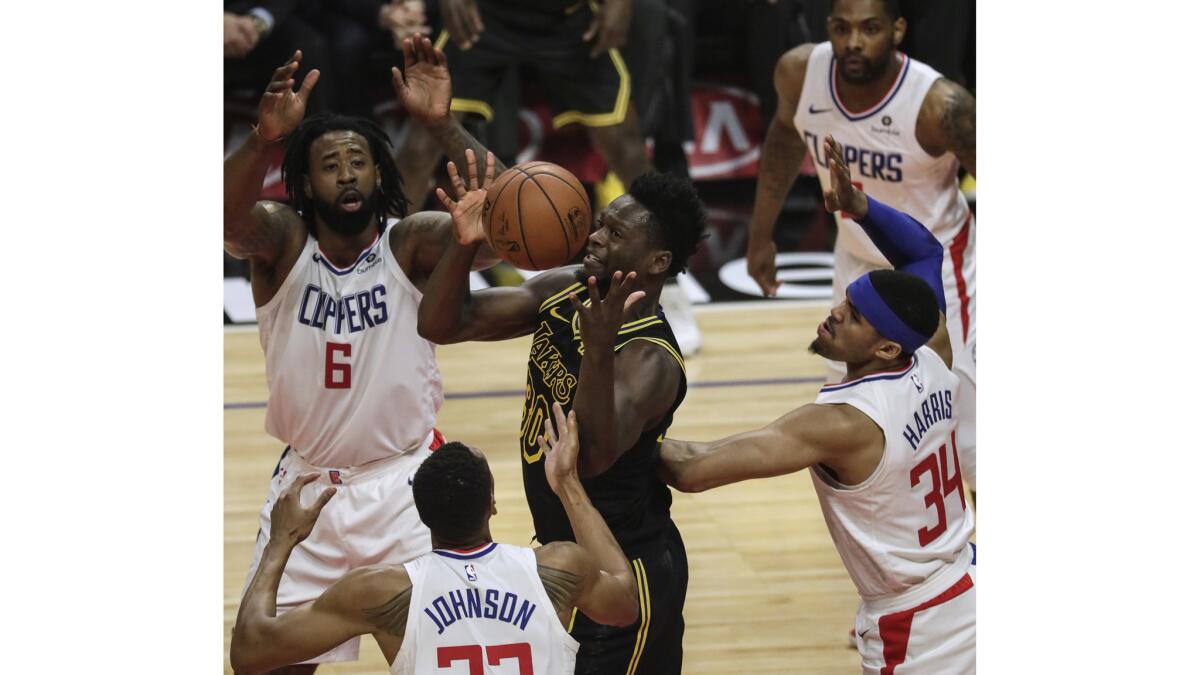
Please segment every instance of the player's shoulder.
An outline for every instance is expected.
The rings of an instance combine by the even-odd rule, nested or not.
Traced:
[[[555,541],[533,549],[538,568],[546,567],[581,575],[587,566],[589,558],[587,551],[580,545],[575,542],[567,541]]]
[[[452,227],[452,219],[449,213],[440,211],[421,211],[407,215],[401,219],[391,228],[389,236],[389,243],[395,251],[408,240],[433,233],[448,227]]]
[[[803,78],[810,57],[818,45],[814,43],[805,43],[792,48],[785,52],[779,59],[776,66],[776,73],[796,76]]]
[[[959,105],[965,102],[974,102],[974,96],[966,88],[950,79],[943,76],[936,79],[930,87],[922,103],[923,113],[926,108],[937,110]]]
[[[559,301],[566,300],[571,293],[586,293],[586,287],[578,279],[578,271],[582,269],[582,265],[570,265],[546,271],[526,281],[524,285],[538,300],[542,309]]]
[[[877,423],[861,409],[850,403],[840,402],[811,403],[804,406],[794,412],[790,419],[792,431],[806,435],[816,433],[820,435],[819,442],[824,446],[834,449],[854,448],[875,440],[881,431]]]
[[[651,323],[639,331],[636,326],[623,329],[616,347],[623,361],[635,361],[638,365],[637,371],[640,377],[659,379],[668,378],[666,384],[670,384],[677,373],[683,372],[685,368],[682,356],[674,345],[656,330],[658,324]],[[633,330],[629,334],[625,330]]]
[[[343,608],[355,608],[376,607],[387,602],[412,588],[412,581],[403,565],[377,564],[353,569],[336,582],[322,597],[322,604]]]

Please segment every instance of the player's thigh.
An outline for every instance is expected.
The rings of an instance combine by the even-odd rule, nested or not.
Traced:
[[[450,40],[448,32],[443,30],[434,43],[445,52],[448,67],[453,76],[453,94],[451,108],[454,112],[476,114],[490,122],[493,118],[496,95],[506,71],[520,57],[514,52],[515,46],[511,38],[505,34],[501,27],[488,24],[478,41],[465,51]]]

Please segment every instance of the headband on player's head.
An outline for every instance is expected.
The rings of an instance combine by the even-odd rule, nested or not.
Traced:
[[[925,336],[912,328],[899,317],[886,303],[872,284],[869,273],[861,276],[847,287],[847,294],[855,307],[884,338],[898,342],[905,353],[912,354],[929,340],[929,336]]]

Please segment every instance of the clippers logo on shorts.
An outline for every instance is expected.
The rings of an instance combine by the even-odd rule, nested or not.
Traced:
[[[389,315],[385,299],[386,289],[384,285],[378,284],[371,288],[346,297],[336,298],[330,295],[314,284],[309,283],[304,290],[297,317],[298,323],[323,331],[331,329],[334,334],[357,333],[387,322]],[[376,262],[381,261],[382,257],[375,257]],[[360,272],[365,271],[360,266]]]
[[[476,572],[475,568],[473,564],[467,564],[463,566],[468,580],[473,582],[478,581],[478,576]]]
[[[329,470],[330,483],[342,485],[342,481],[340,477],[340,472],[337,470]]]

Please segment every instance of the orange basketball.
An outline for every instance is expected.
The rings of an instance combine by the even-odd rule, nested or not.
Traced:
[[[562,266],[574,258],[584,246],[591,229],[592,216],[588,196],[581,183],[571,172],[553,163],[534,161],[520,164],[503,172],[489,188],[483,212],[483,221],[490,245],[497,254],[516,267],[528,270],[544,270]]]

